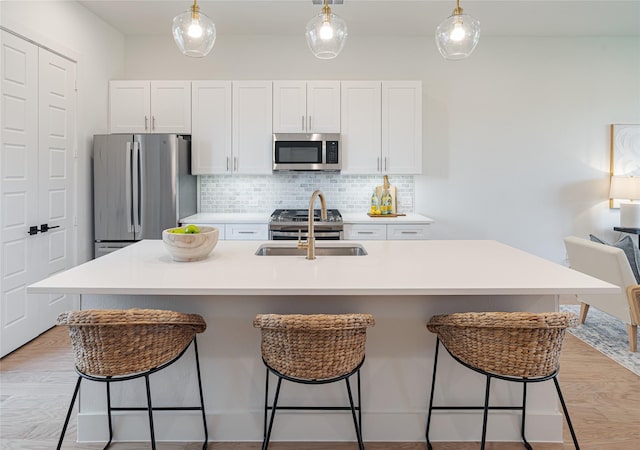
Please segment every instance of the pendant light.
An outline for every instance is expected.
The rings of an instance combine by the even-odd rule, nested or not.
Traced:
[[[174,39],[178,47],[183,54],[192,57],[203,57],[207,55],[213,47],[216,37],[216,29],[212,20],[206,15],[200,11],[196,0],[194,0],[193,4],[190,9],[176,16],[173,20],[173,25],[172,29]]]
[[[459,0],[456,0],[456,7],[451,16],[446,19],[437,27],[435,35],[436,43],[439,51],[445,59],[452,60],[458,60],[466,58],[473,52],[478,42],[480,35],[480,22],[472,16],[463,13],[463,9],[460,7]]]
[[[320,13],[311,19],[306,26],[306,37],[309,48],[318,59],[333,59],[340,53],[343,48],[347,38],[348,32],[346,22],[341,18],[333,13],[328,5],[328,0],[324,0],[324,5]]]

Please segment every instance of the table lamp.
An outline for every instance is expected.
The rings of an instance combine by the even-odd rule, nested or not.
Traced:
[[[610,198],[615,199],[623,199],[630,201],[620,203],[620,227],[627,228],[640,228],[640,202],[634,201],[640,199],[640,177],[628,176],[611,176]]]

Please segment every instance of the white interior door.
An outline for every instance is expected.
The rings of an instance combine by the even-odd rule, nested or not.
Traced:
[[[40,233],[38,237],[42,242],[38,246],[40,269],[39,279],[47,277],[75,265],[75,239],[74,216],[75,194],[74,187],[76,100],[75,84],[76,80],[76,65],[71,61],[39,48],[39,156],[38,197]],[[55,294],[43,296],[41,307],[41,329],[45,330],[54,325],[59,313],[72,308],[74,304],[74,296]]]
[[[2,356],[30,340],[39,325],[37,298],[26,294],[26,286],[35,281],[31,263],[36,257],[36,237],[28,234],[29,227],[38,224],[37,170],[38,166],[38,98],[38,51],[37,47],[2,30],[1,98],[2,148],[1,169],[2,185],[1,218],[1,252],[0,265],[2,269],[1,288],[1,334],[0,347]]]
[[[75,77],[75,64],[51,54],[9,33],[1,31],[0,114],[0,146],[2,154],[0,162],[0,356],[7,354],[40,334],[52,325],[59,310],[74,306],[75,297],[53,298],[43,295],[27,295],[26,286],[73,264],[75,235],[72,220],[75,205],[74,188],[73,146],[75,141],[75,78],[70,85],[65,79],[70,72]],[[42,224],[59,227],[45,233],[28,234],[31,226],[40,230]],[[49,64],[53,62],[66,72],[64,76]],[[40,103],[39,92],[42,98],[51,97],[56,99]],[[39,79],[43,79],[43,90],[39,89]],[[39,65],[39,51],[44,54]]]

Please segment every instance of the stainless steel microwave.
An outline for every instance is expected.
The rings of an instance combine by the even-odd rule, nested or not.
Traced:
[[[341,167],[340,134],[336,133],[313,134],[297,133],[275,133],[273,137],[273,171],[339,171]]]

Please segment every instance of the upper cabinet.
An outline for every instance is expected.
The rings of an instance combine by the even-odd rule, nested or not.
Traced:
[[[341,138],[342,160],[342,174],[370,174],[381,173],[381,81],[343,81],[341,97]]]
[[[420,81],[382,81],[382,173],[391,174],[420,174],[422,170],[422,90]]]
[[[340,133],[340,81],[273,81],[273,133]]]
[[[230,163],[231,172],[242,174],[272,174],[272,81],[233,81],[232,86],[232,159]]]
[[[421,81],[346,81],[342,83],[341,104],[341,124],[342,174],[420,174],[422,170],[422,102]]]
[[[171,81],[119,80],[109,82],[109,127],[110,133],[174,133],[187,134],[191,133],[191,81]]]
[[[224,174],[231,173],[232,165],[232,83],[228,81],[192,81],[192,135],[191,148],[192,174],[196,175],[203,174]]]

